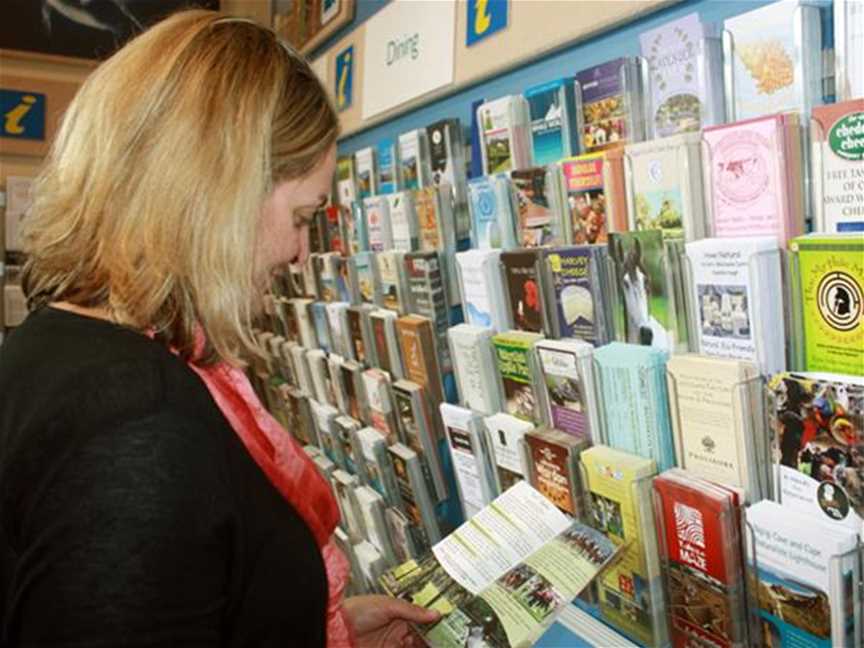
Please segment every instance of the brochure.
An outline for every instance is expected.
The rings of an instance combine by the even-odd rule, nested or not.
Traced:
[[[614,544],[597,531],[567,517],[542,495],[525,482],[519,482],[433,548],[431,553],[418,560],[412,560],[386,572],[379,582],[387,593],[441,613],[442,619],[419,630],[428,644],[437,648],[453,648],[467,646],[487,646],[491,648],[529,646],[553,620],[556,612],[563,608],[593,580],[616,553]]]

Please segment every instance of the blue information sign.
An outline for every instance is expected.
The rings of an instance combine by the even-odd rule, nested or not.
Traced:
[[[336,59],[336,76],[335,81],[336,85],[335,89],[336,105],[337,110],[341,111],[351,106],[352,102],[353,72],[353,62],[354,57],[352,45],[341,52]]]
[[[507,27],[508,21],[509,0],[467,0],[467,21],[466,46],[471,46],[491,35]]]
[[[45,140],[46,104],[46,99],[44,94],[33,92],[5,89],[0,89],[0,117],[2,117],[2,137],[16,139]]]

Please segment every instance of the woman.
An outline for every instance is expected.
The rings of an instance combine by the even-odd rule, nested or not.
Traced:
[[[412,641],[407,622],[431,622],[436,615],[406,603],[376,596],[339,599],[349,572],[331,537],[339,516],[331,492],[299,447],[260,406],[242,372],[243,361],[258,352],[249,331],[259,300],[275,267],[307,256],[308,222],[329,193],[335,164],[336,116],[309,65],[268,31],[250,22],[195,10],[175,15],[136,38],[92,74],[71,104],[37,185],[25,232],[27,260],[23,285],[33,312],[0,349],[0,607],[3,645],[178,645],[297,646],[398,645]]]

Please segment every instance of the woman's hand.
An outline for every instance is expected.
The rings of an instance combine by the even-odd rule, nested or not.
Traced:
[[[438,612],[428,610],[404,601],[381,595],[361,595],[347,598],[343,604],[347,616],[354,629],[358,648],[389,648],[419,646],[424,645],[417,638],[409,624],[424,624],[436,621],[441,617]]]

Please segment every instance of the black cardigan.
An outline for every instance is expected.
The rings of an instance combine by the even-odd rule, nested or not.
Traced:
[[[322,646],[325,642],[327,583],[322,557],[309,528],[266,478],[227,423],[199,377],[156,341],[111,323],[45,307],[31,315],[0,347],[0,640],[4,645],[101,646]]]

